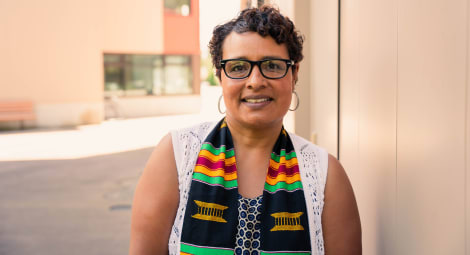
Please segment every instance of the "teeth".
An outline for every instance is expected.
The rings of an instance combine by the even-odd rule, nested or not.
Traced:
[[[259,103],[269,101],[269,98],[262,98],[260,99],[245,99],[246,102],[251,103]]]

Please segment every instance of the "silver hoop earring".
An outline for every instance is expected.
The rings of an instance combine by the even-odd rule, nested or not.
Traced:
[[[223,97],[223,95],[220,95],[218,102],[218,110],[220,114],[225,114],[225,112],[222,112],[221,109],[220,104]]]
[[[300,103],[300,99],[296,91],[294,91],[291,93],[295,94],[296,98],[296,105],[294,109],[291,109],[289,108],[290,111],[294,111],[298,109]]]

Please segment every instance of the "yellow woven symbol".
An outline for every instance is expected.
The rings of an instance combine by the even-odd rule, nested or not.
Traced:
[[[210,221],[220,222],[224,223],[228,222],[223,218],[223,211],[229,207],[213,203],[209,203],[196,200],[194,200],[198,207],[198,213],[194,215],[192,215],[193,218]]]
[[[303,226],[300,223],[300,216],[304,213],[302,212],[292,213],[284,212],[280,212],[278,213],[274,213],[270,215],[275,218],[275,226],[269,231],[295,231],[304,230]]]

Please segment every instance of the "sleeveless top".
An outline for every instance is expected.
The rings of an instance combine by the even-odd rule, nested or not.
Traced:
[[[312,254],[324,254],[323,234],[322,231],[321,218],[324,202],[324,190],[326,182],[328,163],[328,153],[323,149],[294,134],[289,133],[293,143],[297,156],[306,203]],[[193,172],[201,146],[208,134],[214,127],[218,123],[204,123],[188,128],[171,131],[175,159],[178,173],[180,199],[179,204],[169,240],[169,254],[180,254],[180,247],[181,233],[192,177]],[[237,235],[237,243],[238,239],[239,232]]]

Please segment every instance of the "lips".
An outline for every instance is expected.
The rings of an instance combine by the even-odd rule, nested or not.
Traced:
[[[250,103],[260,103],[270,101],[272,100],[269,98],[263,98],[261,99],[244,99],[243,101]]]
[[[241,101],[249,103],[262,103],[270,101],[274,100],[273,99],[273,98],[266,96],[250,96],[248,97],[242,98],[242,100]]]

